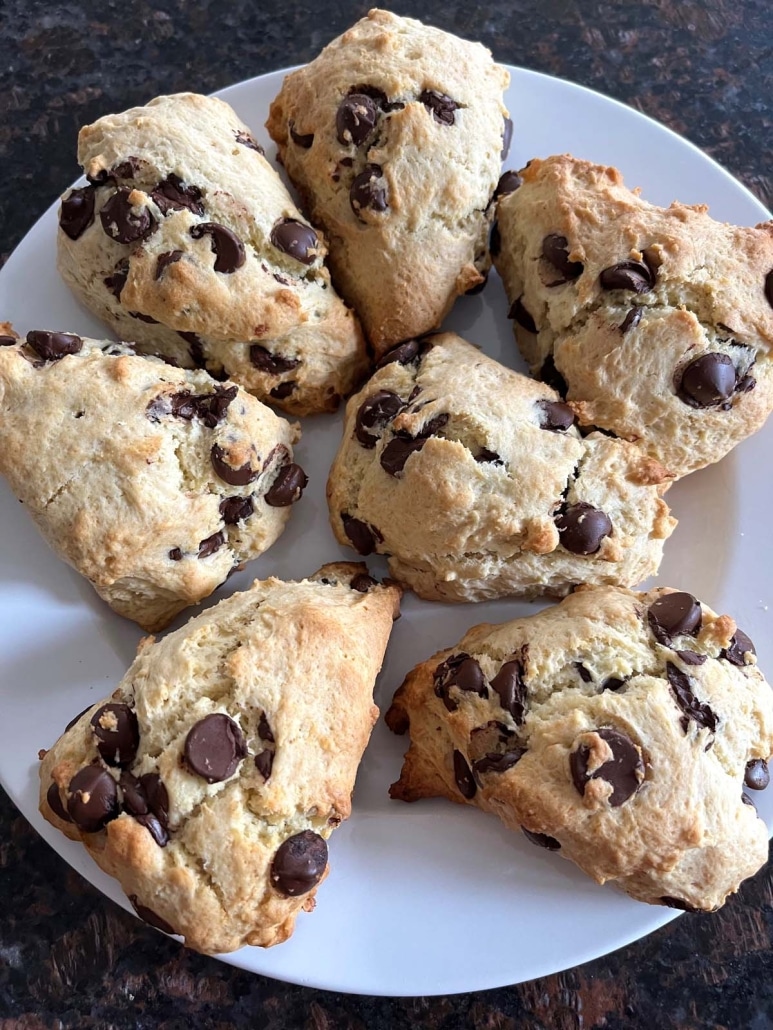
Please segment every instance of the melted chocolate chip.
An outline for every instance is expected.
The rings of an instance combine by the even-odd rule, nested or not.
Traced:
[[[403,473],[406,462],[412,454],[421,450],[426,443],[426,437],[412,438],[406,434],[402,433],[396,435],[386,446],[379,457],[379,461],[383,469],[390,475],[396,478]]]
[[[295,144],[304,149],[310,149],[314,140],[314,133],[305,134],[297,133],[295,130],[293,121],[289,121],[288,125],[290,137]]]
[[[150,811],[148,800],[139,779],[125,769],[120,775],[119,782],[123,797],[123,807],[131,816],[144,815]]]
[[[240,522],[244,521],[252,515],[254,510],[253,502],[251,497],[232,496],[223,499],[220,503],[219,510],[221,516],[226,525],[235,525]]]
[[[599,280],[601,287],[606,290],[623,290],[632,291],[638,294],[649,292],[655,284],[657,274],[656,269],[643,262],[631,260],[626,260],[604,270],[600,273]]]
[[[491,686],[498,694],[502,708],[510,713],[517,725],[522,725],[525,718],[526,703],[527,697],[526,686],[523,679],[524,668],[522,662],[516,658],[504,663],[497,674],[491,681]]]
[[[52,782],[47,790],[46,799],[49,806],[58,818],[65,822],[72,823],[72,819],[63,804],[58,786],[55,782]]]
[[[657,641],[669,647],[672,637],[684,634],[694,636],[699,633],[702,621],[702,613],[700,603],[688,592],[672,592],[663,595],[650,605],[647,615],[650,627]]]
[[[243,130],[239,130],[235,132],[235,138],[236,142],[244,146],[257,152],[263,157],[265,153],[264,150],[260,144],[253,138],[251,134]]]
[[[503,753],[490,752],[473,763],[473,772],[478,776],[490,773],[501,774],[516,765],[526,752],[525,748],[519,746]]]
[[[141,159],[135,156],[129,156],[128,158],[112,167],[108,177],[113,179],[118,178],[122,179],[133,180],[144,163]]]
[[[218,551],[223,545],[225,541],[224,535],[221,530],[200,542],[197,553],[197,559],[205,559]]]
[[[10,335],[0,334],[0,347],[12,346],[17,343],[17,338]]]
[[[677,387],[677,394],[683,402],[694,408],[708,408],[721,405],[728,401],[735,391],[737,375],[732,359],[726,354],[710,352],[695,359],[684,368]]]
[[[707,660],[707,655],[698,653],[691,650],[676,650],[675,653],[682,661],[684,663],[691,666],[698,666],[704,664]]]
[[[503,136],[503,143],[500,157],[503,162],[506,159],[509,153],[513,134],[513,121],[508,117],[504,117]]]
[[[68,196],[62,202],[59,218],[59,225],[63,232],[72,240],[78,239],[82,234],[94,221],[95,195],[96,191],[93,185],[81,188],[73,189]]]
[[[269,779],[271,775],[274,757],[274,752],[268,749],[264,750],[256,754],[254,758],[254,762],[257,770],[265,781]]]
[[[68,795],[67,809],[72,820],[79,829],[86,833],[97,832],[118,815],[117,785],[115,781],[106,770],[97,765],[90,765],[80,770],[71,780],[67,791]]]
[[[350,583],[350,588],[358,592],[366,593],[373,587],[378,585],[378,581],[366,573],[359,573],[353,577]]]
[[[446,95],[433,90],[423,90],[418,99],[432,115],[435,121],[446,126],[452,126],[455,122],[455,111],[460,109],[461,105]]]
[[[369,449],[375,447],[381,429],[394,419],[396,415],[406,407],[406,403],[396,394],[390,391],[380,390],[366,398],[360,406],[357,412],[355,426],[355,435],[359,443],[364,447]],[[377,430],[375,434],[371,433],[373,429]]]
[[[362,211],[369,209],[376,212],[384,212],[388,207],[386,184],[383,182],[381,165],[370,164],[353,180],[350,190],[350,204],[355,215],[360,219]]]
[[[678,898],[667,896],[659,898],[660,903],[668,907],[688,912],[695,913],[701,911],[701,910]]]
[[[280,470],[271,486],[265,495],[265,500],[268,505],[275,507],[289,506],[299,500],[308,482],[308,478],[299,464],[291,463],[286,465]]]
[[[745,768],[744,781],[745,785],[751,789],[758,790],[763,790],[768,786],[770,779],[767,763],[764,759],[755,759],[748,762]]]
[[[45,361],[56,361],[68,355],[78,353],[82,349],[83,341],[79,336],[73,334],[47,331],[29,331],[26,336],[26,343]]]
[[[569,260],[568,241],[566,237],[558,234],[549,234],[544,238],[542,248],[542,258],[556,270],[558,277],[545,285],[549,287],[555,287],[576,280],[582,273],[584,269],[583,263]]]
[[[612,523],[606,513],[585,502],[578,502],[564,508],[554,519],[559,535],[560,544],[567,550],[577,555],[590,555],[598,552],[604,539],[612,532]]]
[[[200,217],[204,212],[204,206],[201,201],[202,193],[201,189],[194,185],[184,183],[176,174],[171,174],[158,184],[150,194],[163,214],[167,215],[170,211],[187,210]]]
[[[97,750],[104,761],[110,765],[125,767],[133,762],[139,746],[139,728],[137,718],[133,710],[125,703],[108,703],[99,708],[92,717],[91,722],[97,741]]]
[[[638,325],[641,319],[643,310],[641,306],[635,306],[630,309],[619,327],[620,332],[624,334],[630,330],[635,329]]]
[[[338,141],[343,145],[353,144],[357,147],[364,142],[374,129],[378,115],[378,109],[373,99],[365,94],[357,93],[346,96],[339,106],[336,117],[336,129]]]
[[[489,696],[485,678],[478,662],[466,653],[462,652],[450,657],[438,665],[433,675],[435,695],[441,699],[448,710],[455,711],[459,704],[449,696],[451,687],[456,687],[460,690],[474,693],[483,698]]]
[[[538,833],[527,830],[525,827],[521,827],[523,833],[532,843],[549,851],[558,851],[561,847],[560,842],[554,838],[546,834]]]
[[[366,556],[370,554],[376,549],[377,542],[383,542],[383,537],[377,529],[365,522],[346,514],[341,515],[344,532],[351,542],[355,550],[361,555]]]
[[[250,360],[254,367],[269,374],[277,375],[292,370],[300,364],[300,359],[283,357],[283,355],[274,353],[259,344],[251,344],[250,349]]]
[[[242,732],[237,723],[224,713],[214,713],[203,718],[194,725],[187,735],[184,746],[184,760],[190,771],[200,776],[208,783],[221,782],[230,778],[236,770],[240,762],[248,753]]]
[[[545,360],[541,368],[538,376],[541,381],[555,390],[561,397],[565,398],[568,391],[568,386],[563,376],[556,367],[553,355],[549,355]]]
[[[253,482],[260,474],[260,468],[253,468],[249,461],[236,469],[227,462],[225,450],[218,444],[214,444],[211,449],[210,457],[213,468],[218,477],[230,485],[243,486]]]
[[[438,434],[443,427],[448,423],[449,415],[445,413],[442,413],[437,415],[423,425],[419,434],[420,438],[426,438]]]
[[[592,773],[587,772],[591,749],[586,745],[580,745],[570,756],[570,767],[574,785],[580,795],[584,795],[589,780],[599,778],[607,782],[613,788],[608,800],[611,806],[618,807],[630,798],[639,788],[644,772],[644,767],[639,750],[630,738],[623,732],[612,728],[602,728],[595,731],[598,736],[607,743],[613,756]]]
[[[292,897],[305,894],[317,885],[323,876],[327,865],[328,855],[327,843],[320,835],[309,829],[287,839],[281,844],[274,857],[271,867],[270,875],[271,883],[279,893]]]
[[[709,705],[698,701],[692,690],[692,685],[688,676],[682,672],[672,662],[666,662],[666,672],[672,695],[683,715],[680,720],[683,731],[687,732],[689,721],[693,721],[700,727],[709,729],[714,734],[718,724],[718,718]]]
[[[211,249],[215,255],[214,270],[224,274],[232,274],[245,263],[246,255],[243,243],[230,229],[217,223],[205,222],[191,226],[190,234],[193,239],[201,239],[206,235],[210,236]]]
[[[556,432],[565,432],[575,423],[575,416],[573,411],[566,403],[542,399],[536,403],[540,413],[540,428]]]
[[[453,767],[456,784],[463,797],[470,799],[474,797],[477,790],[477,786],[471,770],[464,756],[457,750],[453,750]]]
[[[516,171],[510,170],[503,173],[499,180],[493,196],[496,199],[510,194],[516,191],[521,186],[523,181],[519,174]]]
[[[183,556],[182,550],[178,547],[169,550],[168,555],[169,559],[173,561],[178,561],[182,560]]]
[[[167,934],[176,934],[177,932],[168,922],[154,912],[149,908],[139,903],[137,895],[129,895],[129,899],[137,914],[143,921]]]
[[[194,395],[187,391],[183,391],[170,395],[161,394],[151,400],[146,409],[146,416],[152,421],[158,421],[160,417],[170,415],[189,421],[197,417],[207,428],[214,429],[226,415],[228,407],[238,394],[237,386],[225,387],[218,386],[212,394]]]
[[[100,212],[100,219],[104,232],[113,240],[122,244],[128,244],[148,238],[157,228],[156,220],[145,205],[133,206],[129,199],[133,189],[121,186],[107,201]]]
[[[165,847],[169,841],[169,835],[168,828],[162,824],[155,815],[150,812],[144,815],[140,815],[136,817],[136,821],[147,829],[159,847]]]
[[[180,250],[172,250],[174,251],[165,252],[159,255],[157,259],[154,280],[160,279],[168,266],[179,261],[183,256],[184,252]]]
[[[406,365],[416,362],[420,357],[423,351],[421,343],[417,340],[413,339],[400,344],[389,351],[376,363],[376,370],[380,369],[392,363],[396,362],[402,365]]]
[[[721,651],[720,657],[725,659],[735,666],[741,667],[745,665],[745,656],[748,652],[756,656],[756,651],[753,643],[749,637],[737,627],[735,633],[731,640],[729,646]]]
[[[309,226],[297,220],[287,218],[274,225],[270,235],[270,241],[274,247],[298,261],[306,265],[313,264],[317,256],[317,250],[319,243],[317,235]]]
[[[120,296],[128,278],[129,264],[128,259],[123,259],[116,264],[111,276],[107,277],[103,280],[104,284],[113,295],[116,300],[120,300]]]

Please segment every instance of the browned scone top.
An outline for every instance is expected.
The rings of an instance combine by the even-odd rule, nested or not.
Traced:
[[[501,184],[492,254],[508,293],[517,341],[533,372],[562,389],[583,424],[597,426],[638,444],[679,477],[717,460],[762,425],[773,407],[773,221],[749,229],[716,222],[704,207],[674,203],[666,209],[655,206],[625,187],[619,171],[565,155],[530,162],[519,174],[507,173]]]
[[[307,580],[292,583],[270,578],[228,598],[157,643],[148,638],[113,695],[79,714],[44,758],[40,770],[40,809],[45,818],[72,839],[82,841],[99,865],[118,880],[140,916],[166,932],[181,934],[188,946],[206,953],[228,952],[247,944],[268,947],[290,937],[298,911],[313,909],[315,890],[327,872],[327,837],[349,815],[356,771],[378,713],[371,693],[399,607],[399,587],[376,584],[362,564],[328,564]]]
[[[487,236],[492,213],[489,204],[513,130],[501,97],[510,77],[483,46],[382,10],[374,10],[328,46],[309,65],[289,75],[271,107],[267,128],[278,146],[280,157],[314,224],[326,229],[335,284],[357,311],[377,357],[400,341],[437,327],[457,297],[483,282],[488,269]]]

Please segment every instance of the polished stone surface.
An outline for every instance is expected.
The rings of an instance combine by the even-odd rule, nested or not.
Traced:
[[[686,915],[642,941],[580,968],[515,987],[445,998],[415,999],[360,998],[299,988],[245,973],[190,952],[132,918],[96,892],[48,848],[4,796],[0,797],[0,1030],[108,1028],[119,1030],[252,1027],[268,1030],[402,1030],[409,1027],[431,1030],[519,1030],[524,1027],[564,1030],[720,1027],[755,1030],[773,1027],[773,883],[767,866],[715,915]],[[78,174],[73,147],[79,126],[105,113],[181,89],[209,92],[232,82],[306,60],[368,9],[369,4],[338,0],[322,4],[207,0],[170,0],[161,7],[139,0],[84,0],[62,4],[4,0],[0,8],[0,260],[6,257],[39,215]],[[424,4],[396,2],[391,8],[487,44],[499,59],[580,82],[632,105],[682,133],[725,165],[769,206],[773,205],[773,31],[768,0],[497,0],[479,6],[457,0],[427,0]],[[459,941],[449,943],[449,959],[475,947],[475,927],[459,927]]]

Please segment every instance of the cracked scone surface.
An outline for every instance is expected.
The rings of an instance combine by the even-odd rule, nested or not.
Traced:
[[[143,640],[136,659],[112,696],[81,713],[46,755],[40,769],[40,809],[45,818],[71,838],[82,841],[100,866],[117,879],[141,916],[163,930],[184,935],[186,945],[206,953],[230,951],[247,944],[271,946],[289,938],[299,909],[312,910],[316,887],[327,872],[327,837],[350,813],[356,771],[378,713],[371,696],[399,604],[399,588],[374,583],[363,565],[341,563],[326,566],[308,580],[290,583],[270,578],[226,599],[160,641]]]
[[[325,263],[326,247],[322,236],[308,225],[246,126],[225,102],[192,93],[158,97],[147,105],[104,117],[80,130],[77,156],[91,184],[65,193],[59,212],[58,263],[63,278],[83,303],[107,323],[119,337],[137,342],[150,353],[162,353],[186,367],[205,367],[216,375],[227,375],[264,400],[300,415],[334,409],[365,372],[368,362],[358,320],[334,292]]]
[[[512,130],[502,98],[510,77],[483,46],[386,11],[373,10],[303,68],[288,75],[271,108],[267,127],[313,221],[327,231],[334,279],[346,299],[355,306],[377,357],[396,343],[439,326],[457,296],[483,283],[489,264],[487,237],[493,210],[489,205]]]
[[[389,556],[390,574],[428,600],[475,601],[510,595],[565,594],[578,582],[634,585],[658,569],[664,542],[676,525],[661,494],[668,484],[662,468],[632,445],[595,432],[583,439],[573,424],[573,414],[551,388],[501,366],[455,334],[446,333],[398,346],[382,360],[382,366],[347,406],[343,440],[330,472],[328,491],[331,524],[338,540],[364,554],[375,551]]]
[[[743,786],[761,789],[768,783],[767,761],[773,751],[773,693],[757,666],[753,644],[729,616],[718,616],[687,593],[662,589],[640,594],[617,588],[582,588],[563,602],[532,617],[472,628],[455,648],[442,651],[414,669],[397,692],[386,719],[395,732],[410,730],[411,740],[399,781],[391,787],[391,796],[408,802],[435,795],[474,805],[497,816],[511,829],[523,828],[534,843],[567,857],[598,882],[613,880],[635,899],[690,910],[714,910],[768,859],[768,834]]]
[[[518,344],[535,373],[563,386],[581,421],[635,441],[678,477],[716,461],[763,424],[773,406],[773,222],[745,229],[713,221],[705,208],[674,203],[666,209],[649,204],[625,186],[619,171],[563,155],[533,162],[508,183],[498,204],[497,217],[501,247],[494,260],[507,288]]]
[[[129,346],[62,333],[30,332],[25,341],[8,334],[0,353],[0,470],[54,551],[87,578],[112,608],[152,632],[164,627],[179,611],[209,595],[236,567],[264,552],[280,535],[307,478],[291,456],[299,430],[233,383],[216,383],[205,371],[186,371],[134,353]],[[34,462],[30,463],[30,441],[34,441]]]

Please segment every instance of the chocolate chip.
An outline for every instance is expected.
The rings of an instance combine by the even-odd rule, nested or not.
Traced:
[[[305,134],[297,133],[295,130],[293,121],[289,121],[288,127],[290,136],[294,143],[304,149],[308,149],[312,146],[314,139],[314,133]]]
[[[300,363],[300,359],[288,358],[270,351],[258,344],[251,344],[250,349],[250,360],[254,367],[269,374],[279,374],[296,368]]]
[[[275,225],[270,233],[270,241],[274,247],[298,261],[306,265],[313,264],[317,256],[317,249],[319,245],[317,234],[307,225],[295,219],[286,218]]]
[[[612,523],[606,513],[585,502],[580,502],[567,506],[556,515],[554,520],[560,535],[559,542],[566,550],[579,555],[590,555],[598,552],[604,539],[612,532]]]
[[[416,362],[423,352],[423,348],[421,344],[418,340],[412,339],[396,346],[385,354],[376,364],[376,369],[378,370],[392,363],[398,363],[402,365],[406,365]]]
[[[110,821],[118,816],[117,786],[115,781],[109,773],[98,765],[90,765],[80,770],[71,780],[67,791],[68,795],[67,809],[72,820],[79,829],[87,833],[98,832]]]
[[[603,683],[601,687],[601,691],[608,690],[615,692],[619,691],[625,684],[627,680],[616,677],[608,677]]]
[[[455,122],[455,111],[459,109],[461,105],[446,95],[433,90],[423,90],[418,99],[433,116],[434,120],[445,126],[452,126]]]
[[[694,721],[698,726],[709,729],[713,733],[717,730],[718,718],[708,704],[699,702],[693,693],[690,679],[671,662],[666,662],[666,672],[672,695],[683,715],[680,720],[683,731],[687,732],[689,721]]]
[[[647,616],[650,627],[657,640],[666,646],[670,645],[672,637],[683,634],[695,636],[699,633],[702,621],[702,613],[700,603],[688,592],[672,592],[663,595],[650,605]]]
[[[354,95],[359,94],[367,96],[376,102],[377,106],[387,112],[392,110],[401,109],[405,106],[401,101],[389,102],[387,95],[384,91],[377,87],[367,84],[361,84],[352,87],[349,91],[349,95]]]
[[[151,400],[146,409],[146,416],[153,421],[157,421],[161,416],[171,415],[189,421],[197,417],[207,428],[214,429],[225,417],[229,406],[238,394],[238,387],[232,386],[227,388],[218,386],[212,394],[194,395],[187,391],[183,391],[170,395],[161,394]]]
[[[700,654],[690,650],[676,650],[675,653],[685,664],[692,666],[698,666],[704,664],[707,660],[707,655],[703,654]]]
[[[364,94],[351,94],[344,98],[338,108],[336,116],[336,129],[338,141],[343,145],[353,144],[357,147],[364,142],[374,129],[378,115],[378,109],[372,98]]]
[[[541,381],[555,390],[561,397],[565,398],[568,391],[568,386],[563,376],[556,367],[553,355],[549,355],[545,360],[541,368],[538,376]]]
[[[55,782],[51,782],[46,795],[47,802],[52,811],[63,821],[69,823],[73,821],[63,804],[58,786]]]
[[[160,847],[165,847],[169,841],[169,833],[167,827],[163,825],[152,812],[136,817],[136,821],[150,832],[156,843]]]
[[[527,830],[525,827],[521,827],[523,833],[532,843],[549,851],[559,851],[561,847],[561,843],[554,838],[546,834],[538,833]]]
[[[623,335],[630,330],[635,329],[638,325],[641,319],[643,310],[641,306],[634,306],[629,311],[625,318],[618,328]]]
[[[627,260],[607,268],[600,273],[599,280],[601,287],[606,290],[626,290],[641,294],[648,292],[653,288],[656,280],[656,271],[643,262],[631,260]]]
[[[159,280],[168,266],[179,261],[183,256],[184,252],[181,250],[172,250],[174,251],[165,252],[159,255],[157,259],[155,274],[154,279]]]
[[[301,496],[308,482],[308,478],[299,464],[291,463],[286,465],[280,470],[271,486],[265,495],[265,500],[268,505],[275,507],[283,507],[295,503]]]
[[[755,759],[748,762],[745,769],[744,780],[745,785],[750,788],[756,790],[763,790],[768,786],[770,779],[767,763],[764,759]]]
[[[13,336],[8,335],[0,334],[0,347],[12,346],[17,343],[17,338]]]
[[[218,551],[225,541],[224,535],[221,530],[201,541],[198,548],[197,557],[199,559],[207,558]]]
[[[546,284],[549,287],[554,287],[577,279],[583,273],[584,265],[580,262],[569,260],[568,241],[564,235],[550,234],[544,238],[542,248],[542,258],[550,264],[558,273],[558,278]]]
[[[123,807],[131,816],[146,815],[150,809],[148,801],[139,779],[127,771],[122,771],[118,782],[123,795]]]
[[[350,588],[358,592],[366,593],[373,587],[378,585],[378,581],[366,573],[359,573],[353,577],[350,583]]]
[[[382,468],[390,475],[396,478],[402,474],[406,463],[411,454],[420,451],[426,443],[426,438],[412,438],[406,434],[400,433],[389,442],[382,452],[379,459]]]
[[[269,723],[264,712],[262,712],[259,720],[257,733],[260,739],[269,742],[274,743],[275,739]]]
[[[129,772],[123,771],[119,781],[123,796],[123,807],[133,818],[150,832],[158,846],[165,847],[170,839],[168,829],[168,814],[169,802],[167,790],[157,773],[144,774],[139,780]]]
[[[678,898],[667,896],[659,898],[660,903],[668,907],[688,912],[695,913],[701,911],[701,910]]]
[[[396,394],[390,391],[380,390],[366,398],[360,406],[357,412],[355,426],[355,436],[362,446],[369,449],[375,447],[379,435],[379,430],[394,419],[396,415],[406,407],[406,403]],[[376,429],[376,434],[370,433],[372,429]]]
[[[708,408],[720,405],[729,400],[735,390],[737,375],[732,359],[725,353],[710,352],[695,359],[686,366],[682,372],[677,388],[678,395],[683,402],[694,408]]]
[[[274,752],[268,749],[265,749],[255,755],[254,761],[256,768],[264,780],[267,781],[271,775],[274,757]]]
[[[120,301],[120,296],[128,278],[129,264],[128,259],[124,258],[116,264],[111,276],[107,277],[103,280],[104,284],[113,295],[115,299]]]
[[[519,174],[516,171],[510,170],[503,173],[499,180],[493,195],[494,200],[514,192],[521,186],[523,181]]]
[[[520,746],[502,753],[490,752],[473,763],[473,770],[476,775],[485,775],[489,773],[501,774],[514,766],[523,756],[527,749]]]
[[[182,550],[178,546],[168,551],[168,556],[170,560],[174,561],[178,561],[182,560],[183,556]]]
[[[232,496],[223,499],[220,503],[219,508],[219,512],[223,520],[226,525],[235,525],[242,521],[244,521],[252,515],[254,510],[253,502],[251,497]]]
[[[79,336],[72,334],[47,331],[29,331],[26,336],[26,343],[45,361],[56,361],[68,355],[80,352],[84,343]]]
[[[453,767],[456,784],[463,797],[470,799],[475,796],[477,789],[476,783],[469,766],[464,756],[457,750],[453,750]]]
[[[305,830],[286,839],[280,846],[275,855],[271,865],[270,878],[272,884],[279,893],[292,897],[305,894],[318,884],[324,874],[328,859],[328,849],[326,841],[318,834],[310,830]]]
[[[139,746],[139,728],[136,714],[126,703],[109,703],[100,707],[90,719],[97,741],[97,750],[104,761],[110,765],[125,767],[133,762]]]
[[[461,652],[451,656],[438,665],[433,675],[435,695],[441,699],[448,710],[455,711],[459,704],[450,697],[450,689],[455,686],[461,691],[474,693],[483,698],[489,696],[485,678],[479,663],[465,652]]]
[[[565,432],[575,423],[575,416],[573,411],[566,403],[542,399],[536,403],[540,413],[540,428],[556,432]]]
[[[270,390],[270,396],[280,400],[283,400],[290,396],[295,390],[297,386],[296,381],[291,380],[279,384]]]
[[[239,130],[235,132],[235,138],[236,142],[259,153],[261,156],[265,156],[264,148],[253,138],[251,134],[243,130]]]
[[[508,156],[511,144],[513,132],[513,121],[508,117],[504,117],[503,137],[503,141],[501,153],[501,160],[504,161]]]
[[[726,659],[734,665],[741,667],[745,665],[745,656],[748,652],[756,656],[756,651],[753,643],[749,637],[737,627],[735,633],[731,640],[729,646],[722,650],[719,657]]]
[[[171,925],[149,908],[139,903],[137,895],[129,895],[129,899],[137,914],[143,921],[167,934],[176,934],[177,932]]]
[[[255,469],[249,461],[236,469],[226,461],[226,451],[218,444],[214,444],[211,449],[210,457],[213,468],[218,477],[230,485],[243,486],[253,482],[260,474],[260,468]]]
[[[369,209],[378,213],[387,210],[388,206],[386,186],[383,182],[381,166],[369,163],[361,173],[354,178],[350,190],[350,204],[355,215],[360,218],[362,210]]]
[[[72,240],[78,239],[82,234],[94,221],[95,195],[96,189],[92,186],[73,189],[62,202],[59,217],[59,225],[63,232]]]
[[[197,240],[202,239],[206,234],[210,236],[211,249],[215,255],[214,270],[224,274],[230,274],[234,272],[245,263],[246,255],[243,243],[230,229],[217,223],[209,222],[203,222],[192,226],[190,230],[191,237]]]
[[[383,535],[374,527],[365,522],[346,514],[341,515],[344,532],[351,542],[355,550],[360,554],[364,556],[371,554],[376,548],[378,542],[383,542]]]
[[[517,725],[522,725],[524,721],[527,697],[526,688],[523,678],[524,668],[522,662],[516,658],[504,663],[497,674],[491,681],[491,686],[498,694],[502,708],[510,713]]]
[[[201,201],[202,193],[200,188],[191,184],[186,184],[176,174],[171,174],[165,179],[158,183],[151,193],[151,196],[163,214],[167,215],[170,211],[187,210],[200,217],[204,212],[204,206]]]
[[[764,288],[765,296],[772,309],[773,307],[773,269],[766,275]]]
[[[570,756],[570,767],[574,785],[580,795],[584,795],[589,780],[599,778],[607,782],[613,788],[608,800],[611,806],[618,807],[630,798],[638,790],[644,774],[644,767],[639,750],[630,738],[623,732],[612,728],[602,728],[595,731],[596,735],[607,743],[612,753],[612,757],[591,773],[587,772],[591,751],[590,747],[584,744],[580,745]]]
[[[513,320],[524,329],[530,333],[537,334],[538,331],[533,318],[526,308],[523,303],[522,297],[519,297],[513,304],[508,313],[508,317]]]
[[[100,212],[100,219],[104,232],[113,240],[122,244],[128,244],[148,238],[157,228],[156,220],[145,205],[135,206],[128,200],[133,190],[127,187],[120,187],[107,201]]]
[[[496,220],[492,224],[489,239],[489,250],[492,257],[498,257],[501,251],[501,235],[498,224]]]
[[[581,662],[575,662],[574,665],[576,670],[582,681],[586,683],[591,682],[593,678],[591,674],[585,667]]]
[[[246,756],[247,750],[243,734],[237,723],[224,713],[214,713],[203,718],[194,725],[187,735],[184,746],[184,760],[190,771],[202,777],[208,783],[222,782],[233,775],[242,759]]]

